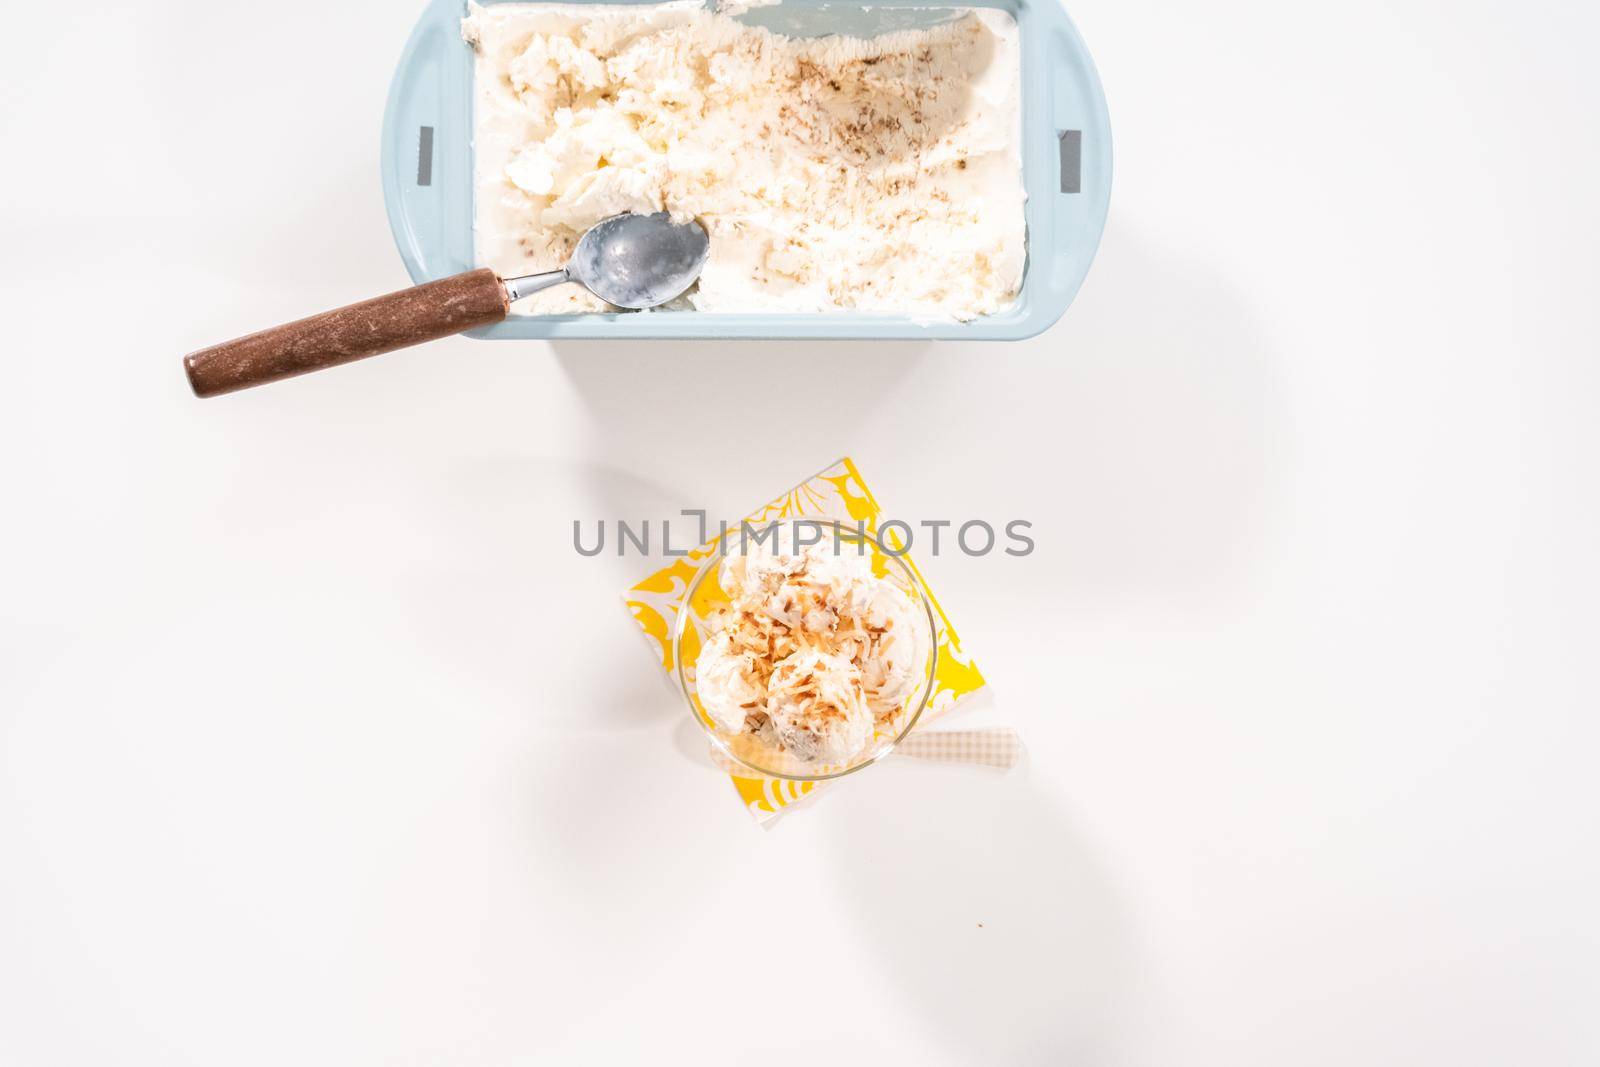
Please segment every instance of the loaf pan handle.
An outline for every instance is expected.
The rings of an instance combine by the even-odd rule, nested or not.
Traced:
[[[472,228],[471,93],[472,51],[460,35],[460,0],[433,0],[409,37],[392,81],[385,110],[381,147],[382,182],[390,226],[411,280],[419,283],[463,272],[473,267]]]
[[[1089,53],[1072,22],[1057,3],[1051,35],[1051,50],[1062,62],[1052,67],[1051,101],[1057,178],[1055,224],[1056,247],[1063,254],[1082,254],[1087,245],[1090,258],[1100,238],[1109,204],[1112,175],[1111,139],[1104,92]]]

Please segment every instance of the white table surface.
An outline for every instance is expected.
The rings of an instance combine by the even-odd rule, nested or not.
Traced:
[[[0,611],[0,1061],[17,1064],[492,1064],[673,1061],[1294,1065],[1592,1063],[1600,1056],[1596,759],[1600,176],[1593,4],[1356,0],[1340,5],[1075,0],[1072,11],[1102,66],[1118,140],[1113,219],[1081,300],[1056,329],[1019,346],[441,344],[203,404],[187,395],[177,360],[187,349],[405,283],[377,186],[377,133],[388,77],[416,12],[397,2],[79,3],[17,6],[1,39],[6,384],[0,391],[6,573]],[[571,553],[572,519],[742,510],[847,452],[897,515],[1033,520],[1034,557],[924,561],[998,694],[987,719],[1023,729],[1031,757],[1017,774],[889,762],[761,832],[709,768],[615,598],[639,562]],[[726,401],[756,412],[809,366],[808,415],[725,454],[683,427],[685,373],[715,377]]]

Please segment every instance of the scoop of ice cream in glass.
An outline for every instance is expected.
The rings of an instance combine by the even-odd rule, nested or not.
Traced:
[[[857,528],[821,520],[786,520],[767,526],[745,526],[729,530],[692,580],[677,620],[673,645],[680,683],[691,713],[720,753],[735,764],[767,776],[795,780],[820,780],[848,774],[887,755],[917,722],[931,696],[937,656],[937,621],[932,605],[914,571],[884,543]]]

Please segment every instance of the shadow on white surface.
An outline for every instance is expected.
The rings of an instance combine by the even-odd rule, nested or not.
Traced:
[[[725,774],[711,756],[710,743],[705,732],[689,718],[687,710],[679,698],[680,721],[674,728],[672,734],[673,746],[680,755],[699,768],[720,775]]]
[[[572,522],[576,516],[610,516],[678,506],[674,495],[657,483],[602,464],[482,451],[457,456],[411,471],[405,486],[392,492],[406,504],[395,509],[391,531],[370,523],[368,537],[385,537],[385,550],[408,559],[407,570],[371,565],[437,657],[461,677],[505,695],[540,724],[594,730],[625,730],[665,726],[682,706],[622,599],[623,590],[650,572],[650,561],[608,552],[592,558],[580,557],[572,547]]]
[[[1216,274],[1212,264],[1165,250],[1156,238],[1117,225],[1109,231],[1087,291],[1060,332],[1069,348],[1057,356],[1068,363],[1054,378],[1053,417],[1047,439],[1033,439],[1051,472],[1052,501],[1044,506],[1061,515],[1059,558],[1074,596],[1088,601],[1154,592],[1166,599],[1203,598],[1260,565],[1258,549],[1282,482],[1285,405],[1276,364],[1258,316],[1238,288]]]
[[[951,1049],[953,1062],[1101,1064],[1125,1059],[1125,1019],[1134,964],[1121,905],[1080,832],[1026,769],[1008,775],[989,769],[891,760],[820,803],[862,809],[830,820],[829,838],[842,899],[853,902],[857,939],[881,961],[884,998],[909,1002],[939,1045]]]
[[[757,479],[800,478],[841,456],[886,396],[916,372],[934,346],[928,342],[792,341],[704,342],[676,341],[647,342],[622,348],[606,342],[558,342],[552,345],[558,364],[603,431],[594,443],[595,454],[635,464],[641,455],[689,472],[704,468],[708,447],[717,447],[720,468],[739,474],[741,461],[755,464],[749,470]],[[728,447],[706,415],[716,412],[750,438],[749,448]],[[784,492],[788,484],[775,484],[770,493]]]

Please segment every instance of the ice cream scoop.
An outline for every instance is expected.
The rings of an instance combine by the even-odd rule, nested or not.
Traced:
[[[863,695],[859,670],[846,658],[809,648],[789,656],[776,666],[769,681],[766,710],[782,748],[800,759],[825,763],[841,763],[860,752],[871,738],[874,719]]]
[[[872,577],[871,563],[861,540],[847,541],[840,536],[838,524],[811,520],[798,520],[760,529],[748,537],[730,535],[719,575],[722,587],[735,597],[763,599],[795,581],[835,594]]]
[[[695,663],[696,688],[706,712],[718,726],[735,733],[744,729],[748,715],[762,707],[766,696],[764,688],[755,674],[752,655],[735,647],[732,632],[722,632],[710,640],[702,649]]]
[[[868,587],[864,596],[865,606],[860,615],[858,662],[869,706],[880,719],[895,715],[923,681],[926,650],[916,616],[916,607],[906,593],[889,581],[878,578]]]
[[[697,222],[677,223],[667,213],[617,215],[597,223],[582,236],[566,266],[553,272],[503,279],[487,268],[455,275],[259,332],[189,354],[183,363],[195,395],[209,397],[349,362],[494,323],[506,317],[512,302],[551,286],[571,282],[581,283],[606,302],[621,308],[643,309],[657,306],[684,293],[698,278],[709,252],[709,236]]]

